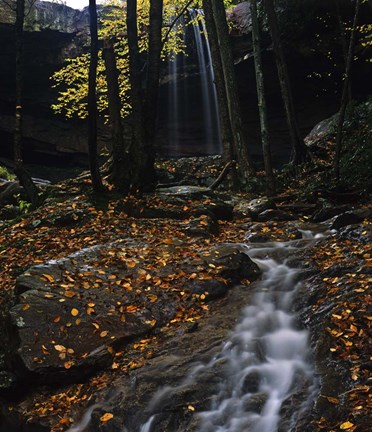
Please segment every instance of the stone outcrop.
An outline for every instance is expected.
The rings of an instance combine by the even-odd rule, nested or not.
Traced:
[[[113,244],[93,247],[63,258],[32,267],[17,279],[16,294],[20,300],[10,311],[13,337],[15,351],[12,361],[18,364],[18,376],[23,379],[51,384],[77,380],[96,371],[110,366],[113,360],[113,348],[123,347],[127,342],[141,337],[165,325],[177,314],[176,292],[180,291],[205,297],[208,302],[224,296],[232,286],[243,279],[256,280],[262,272],[237,246],[221,245],[206,253],[182,263],[171,264],[148,270],[144,262],[128,258],[140,249],[146,250],[146,245],[135,245],[130,240]],[[177,274],[177,289],[166,291],[160,282],[172,277]],[[216,276],[200,279],[196,276],[202,269],[217,268]],[[114,260],[115,265],[107,263],[107,255]],[[170,252],[173,246],[163,245]],[[196,275],[190,281],[188,275]]]

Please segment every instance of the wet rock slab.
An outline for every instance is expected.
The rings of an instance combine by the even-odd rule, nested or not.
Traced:
[[[237,247],[226,245],[219,245],[212,250],[179,263],[171,260],[154,266],[144,259],[149,247],[145,244],[135,244],[129,240],[112,244],[92,247],[63,258],[32,267],[17,279],[16,290],[18,302],[10,311],[14,341],[18,341],[16,358],[21,374],[43,383],[59,383],[63,380],[75,381],[97,370],[110,366],[115,349],[134,339],[165,325],[177,314],[180,291],[186,308],[190,305],[194,295],[210,301],[224,296],[231,287],[242,279],[256,280],[261,273],[257,266]],[[184,247],[182,242],[178,245],[163,245],[165,255],[171,256],[176,247]],[[163,281],[176,279],[164,289]],[[184,298],[190,298],[189,304]]]
[[[123,253],[130,250],[130,244],[114,244],[109,246],[101,246],[90,248],[64,258],[33,267],[18,278],[16,289],[19,299],[18,304],[11,309],[11,318],[14,329],[14,336],[19,342],[17,357],[26,373],[35,375],[49,383],[59,379],[63,376],[73,380],[80,376],[111,364],[111,347],[146,333],[156,326],[161,326],[176,314],[175,298],[166,293],[160,298],[144,292],[133,290],[130,281],[141,269],[136,265],[131,266],[133,261],[123,262],[118,261],[116,267],[109,268],[105,267],[105,256]]]
[[[223,358],[208,367],[209,363],[221,350],[221,345],[227,338],[240,316],[242,306],[249,303],[255,284],[249,288],[240,286],[228,292],[227,296],[210,304],[210,315],[200,321],[197,330],[191,333],[181,331],[162,346],[156,356],[141,368],[130,372],[129,376],[119,377],[113,384],[109,392],[102,392],[98,400],[108,400],[107,403],[93,405],[92,416],[88,429],[109,432],[126,430],[137,431],[154,415],[155,417],[150,430],[156,431],[189,432],[198,430],[199,421],[195,413],[209,408],[213,397],[218,391],[220,380],[226,365]],[[112,420],[106,423],[100,421],[101,416],[107,412],[114,414]],[[197,380],[187,379],[193,369],[197,375]],[[79,418],[83,412],[75,411],[75,418]]]

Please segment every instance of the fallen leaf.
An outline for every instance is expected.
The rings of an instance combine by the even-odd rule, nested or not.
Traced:
[[[60,345],[56,345],[54,346],[55,350],[56,350],[60,352],[62,352],[66,350],[66,348],[64,346]]]
[[[72,316],[77,316],[79,314],[79,310],[75,308],[73,308],[70,313],[71,313]]]
[[[334,397],[328,396],[326,397],[329,402],[335,404],[339,404],[340,401],[338,401],[340,400]]]
[[[101,423],[102,422],[106,422],[112,419],[115,416],[111,413],[107,413],[103,414],[100,418]]]
[[[53,282],[55,282],[55,278],[51,275],[47,274],[42,274],[42,277],[52,283]]]
[[[345,422],[340,425],[340,429],[345,430],[352,428],[354,425],[354,424],[348,421],[346,422]]]

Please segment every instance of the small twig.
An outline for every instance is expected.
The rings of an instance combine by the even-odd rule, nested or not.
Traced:
[[[210,190],[214,190],[224,181],[228,174],[231,169],[236,165],[236,161],[232,160],[227,163],[220,174],[217,178],[209,187]]]

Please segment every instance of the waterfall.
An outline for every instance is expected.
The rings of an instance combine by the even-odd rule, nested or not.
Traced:
[[[209,154],[218,154],[222,152],[217,96],[214,80],[214,75],[209,44],[206,34],[204,18],[201,10],[191,9],[189,12],[192,23],[187,24],[182,16],[175,23],[172,32],[177,33],[179,28],[183,28],[183,38],[186,45],[185,53],[178,53],[168,60],[168,74],[169,80],[168,84],[167,109],[168,146],[174,155]],[[197,81],[194,86],[193,76],[197,76]],[[187,45],[189,39],[193,40],[191,44]]]
[[[203,115],[204,133],[206,144],[206,151],[209,153],[213,153],[216,149],[220,152],[219,118],[218,113],[216,91],[214,81],[214,76],[210,49],[208,40],[206,37],[206,31],[205,22],[201,10],[190,9],[191,18],[195,20],[200,17],[202,19],[193,25],[193,29],[196,46],[196,51],[198,59],[199,74],[201,81]],[[213,140],[217,138],[217,147]],[[217,137],[214,131],[217,131]]]

